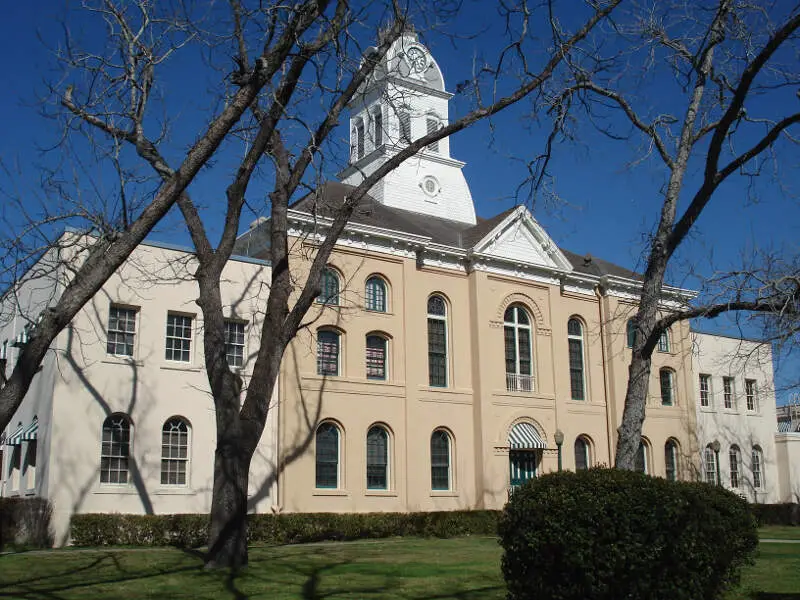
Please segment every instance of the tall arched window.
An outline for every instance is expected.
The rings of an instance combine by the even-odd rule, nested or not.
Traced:
[[[447,368],[447,317],[445,300],[440,295],[433,295],[428,300],[427,306],[428,340],[429,385],[435,387],[446,387],[448,383]]]
[[[387,356],[388,340],[381,335],[375,334],[371,334],[366,337],[366,373],[367,379],[378,380],[387,380]]]
[[[716,454],[710,444],[704,449],[704,456],[705,478],[706,483],[714,485],[717,484],[717,465]]]
[[[573,318],[568,321],[568,338],[569,360],[571,395],[572,400],[585,400],[586,396],[585,391],[584,362],[583,333],[583,327],[581,322],[577,318]]]
[[[730,447],[729,454],[730,478],[730,487],[737,490],[740,486],[741,460],[741,455],[739,447],[735,445]]]
[[[751,458],[752,462],[753,484],[754,489],[761,489],[763,485],[763,454],[761,448],[757,445],[752,448]]]
[[[127,484],[129,480],[129,460],[131,448],[131,423],[126,414],[114,414],[104,420],[102,428],[102,439],[100,477],[101,483],[118,484]]]
[[[591,463],[590,460],[590,445],[585,436],[580,436],[576,438],[574,445],[575,461],[575,467],[576,471],[584,470],[588,469]]]
[[[504,321],[505,361],[507,390],[512,391],[518,391],[529,392],[534,390],[534,380],[532,368],[532,341],[530,317],[525,309],[518,305],[512,305],[505,310]]]
[[[166,421],[162,428],[161,477],[161,485],[186,485],[189,459],[188,449],[189,445],[189,427],[186,421],[179,417],[173,417]]]
[[[452,481],[451,476],[451,442],[450,437],[447,431],[438,429],[433,432],[430,442],[431,464],[431,489],[435,491],[450,490]]]
[[[369,429],[367,436],[367,489],[382,490],[388,489],[388,461],[389,449],[388,451],[389,437],[387,432],[382,426],[374,426]]]
[[[334,330],[323,329],[317,332],[317,374],[325,376],[338,376],[340,373],[340,334]]]
[[[632,318],[627,321],[626,329],[627,343],[627,348],[632,348],[635,342],[636,330],[637,328],[635,319]]]
[[[675,402],[674,370],[663,368],[659,372],[660,387],[661,395],[661,402],[662,406],[673,406]]]
[[[678,446],[676,441],[670,438],[665,445],[665,475],[667,480],[672,481],[677,481],[679,473],[678,472]]]
[[[317,428],[316,437],[316,475],[315,484],[317,488],[334,489],[339,488],[339,470],[340,436],[338,427],[334,423],[327,422],[322,424]]]
[[[321,293],[316,299],[317,302],[328,305],[339,305],[339,296],[340,286],[338,273],[327,266],[323,271],[321,277]]]
[[[650,473],[650,467],[648,458],[648,443],[643,438],[636,453],[634,466],[636,471],[646,474]]]
[[[379,276],[372,276],[366,280],[365,293],[366,309],[379,312],[386,312],[386,283]]]

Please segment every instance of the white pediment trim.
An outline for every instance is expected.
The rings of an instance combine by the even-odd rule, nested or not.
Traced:
[[[563,272],[571,272],[574,268],[555,243],[524,206],[519,206],[496,226],[474,246],[473,251],[475,255],[526,263],[548,268]]]

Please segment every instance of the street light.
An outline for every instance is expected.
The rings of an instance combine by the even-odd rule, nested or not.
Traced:
[[[557,429],[554,434],[554,439],[557,446],[558,456],[558,471],[561,472],[562,470],[562,446],[564,439],[564,433],[559,429]]]
[[[719,455],[721,445],[719,441],[716,439],[711,443],[711,447],[715,454],[716,474],[717,485],[720,486],[721,484],[720,470]]]

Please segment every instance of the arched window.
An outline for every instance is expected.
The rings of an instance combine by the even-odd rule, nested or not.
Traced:
[[[704,454],[705,482],[714,485],[718,483],[717,478],[717,472],[716,455],[710,443],[705,449]]]
[[[665,445],[665,475],[667,480],[672,481],[677,481],[679,475],[678,470],[679,463],[678,462],[678,446],[676,441],[670,438]]]
[[[648,457],[648,444],[646,440],[642,439],[636,454],[634,466],[636,471],[641,473],[648,474],[650,471],[650,467]]]
[[[763,454],[761,449],[758,445],[752,447],[751,461],[752,459],[753,487],[756,489],[761,489],[763,485]]]
[[[446,387],[448,382],[447,371],[447,317],[445,300],[440,295],[433,295],[428,300],[427,307],[429,375],[429,385],[433,387]]]
[[[366,336],[366,373],[367,379],[378,380],[387,380],[387,372],[388,340],[381,335],[375,334],[371,334]]]
[[[658,351],[665,353],[670,352],[670,335],[669,330],[664,330],[661,334],[659,338],[658,345]]]
[[[339,305],[339,293],[340,289],[338,273],[327,266],[323,271],[321,277],[321,293],[316,299],[317,302],[328,305]]]
[[[317,334],[317,374],[325,376],[338,376],[340,373],[340,335],[336,330],[319,330]]]
[[[366,309],[379,312],[386,312],[386,284],[380,277],[372,276],[366,282],[365,295],[366,305]]]
[[[627,321],[626,331],[627,339],[627,347],[632,349],[635,342],[636,330],[637,328],[635,319],[632,318]]]
[[[436,429],[432,434],[430,442],[431,464],[431,489],[435,491],[450,490],[452,481],[451,476],[451,442],[450,437],[447,431],[440,429]]]
[[[507,390],[529,392],[534,390],[534,381],[532,369],[532,341],[530,317],[523,307],[513,304],[506,309],[504,317],[505,362]]]
[[[388,449],[389,437],[387,432],[382,426],[374,426],[369,429],[367,436],[367,489],[380,490],[384,490],[388,489]]]
[[[673,406],[675,402],[674,370],[663,368],[659,372],[660,387],[661,395],[661,402],[662,406]]]
[[[738,446],[734,445],[730,447],[729,454],[730,478],[730,484],[731,488],[736,489],[740,488],[741,458],[741,454]]]
[[[186,485],[189,459],[188,449],[189,427],[186,421],[179,417],[173,417],[166,421],[162,428],[161,477],[161,485]]]
[[[321,424],[316,430],[316,488],[337,489],[339,485],[339,470],[340,436],[338,427],[334,423],[327,422]]]
[[[116,484],[127,484],[129,480],[129,461],[131,446],[131,423],[126,414],[114,414],[104,420],[102,428],[102,439],[100,477],[101,483]]]
[[[580,436],[576,438],[574,445],[575,461],[575,467],[576,471],[584,470],[588,469],[591,464],[590,457],[590,444],[588,440],[585,436]]]
[[[568,341],[571,395],[572,400],[585,400],[584,356],[583,341],[583,327],[581,322],[577,318],[573,318],[568,321]]]

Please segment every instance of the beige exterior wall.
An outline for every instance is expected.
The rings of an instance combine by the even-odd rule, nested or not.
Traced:
[[[800,433],[791,432],[789,433],[779,433],[775,435],[775,445],[778,479],[778,502],[800,502]]]
[[[311,327],[300,333],[286,354],[281,383],[281,455],[285,464],[279,499],[282,511],[363,511],[442,510],[483,507],[499,508],[507,501],[509,486],[509,431],[518,422],[532,423],[546,444],[538,469],[539,473],[557,469],[556,428],[564,431],[563,466],[568,469],[575,468],[574,441],[579,435],[591,441],[591,464],[613,463],[614,435],[622,415],[629,359],[625,331],[632,304],[615,297],[598,295],[590,288],[567,292],[557,285],[487,272],[420,266],[413,258],[339,246],[329,262],[340,274],[343,289],[339,307],[315,307]],[[644,434],[648,443],[648,473],[665,476],[664,444],[671,438],[678,443],[681,454],[679,476],[686,479],[694,477],[696,449],[691,437],[695,419],[688,327],[682,324],[673,327],[670,353],[656,353]],[[506,384],[503,321],[505,309],[513,303],[523,306],[532,317],[535,388],[532,392],[508,391]],[[436,292],[447,300],[448,384],[444,389],[428,386],[427,298]],[[326,419],[337,423],[342,433],[339,488],[332,490],[315,488],[315,424]],[[366,434],[372,424],[384,424],[391,433],[389,490],[369,491],[366,485]],[[451,432],[454,445],[452,490],[445,492],[431,491],[430,436],[437,427]],[[566,322],[575,315],[583,323],[585,401],[571,400]],[[319,377],[316,370],[316,331],[330,326],[343,334],[340,376]],[[365,336],[375,330],[389,337],[389,380],[382,383],[365,379]],[[381,274],[389,284],[389,307],[385,314],[364,310],[365,282],[371,274]],[[675,370],[675,406],[661,407],[658,371],[663,366]]]
[[[109,512],[130,513],[201,513],[209,511],[213,476],[213,456],[216,438],[214,408],[204,367],[202,344],[202,316],[195,302],[198,288],[189,275],[195,266],[188,253],[152,245],[141,246],[59,337],[53,355],[57,364],[51,415],[39,413],[39,422],[52,423],[51,427],[40,428],[39,441],[49,446],[46,482],[40,492],[54,503],[57,543],[67,542],[69,517],[75,513]],[[245,322],[245,358],[257,349],[269,270],[260,260],[231,260],[224,271],[223,300],[229,317]],[[121,413],[129,416],[132,426],[128,484],[100,483],[101,431],[107,416]],[[275,405],[252,464],[250,480],[251,511],[265,512],[275,503],[275,411]],[[161,485],[162,426],[168,419],[178,416],[189,424],[187,485]],[[106,354],[106,345],[109,308],[113,304],[136,309],[135,349],[133,359]],[[165,336],[167,316],[170,311],[192,317],[192,337],[189,363],[165,360]],[[34,389],[17,412],[22,419],[37,400]],[[241,371],[246,384],[252,361],[247,361]],[[3,495],[17,494],[7,485]]]

